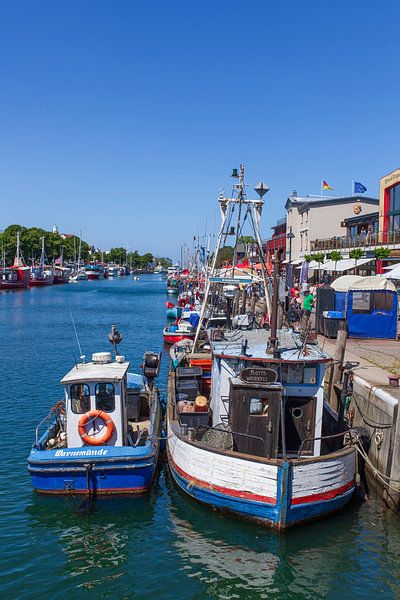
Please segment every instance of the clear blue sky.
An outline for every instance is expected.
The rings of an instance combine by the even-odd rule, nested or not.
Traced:
[[[247,183],[268,182],[271,188],[263,218],[263,236],[284,212],[284,201],[293,188],[300,194],[319,194],[321,177],[326,179],[338,195],[350,193],[352,177],[364,183],[372,195],[378,194],[378,177],[400,166],[399,99],[400,80],[398,73],[400,48],[397,32],[400,15],[399,2],[302,0],[164,0],[74,0],[24,1],[0,2],[0,229],[12,223],[49,228],[56,222],[62,232],[77,232],[82,228],[85,240],[105,248],[120,244],[177,258],[181,243],[204,231],[205,219],[210,230],[216,226],[218,188],[230,186],[229,173],[242,162],[247,166]]]

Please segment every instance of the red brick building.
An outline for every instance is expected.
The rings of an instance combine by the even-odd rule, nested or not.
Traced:
[[[283,219],[278,220],[275,226],[272,227],[273,233],[271,238],[267,239],[264,243],[264,248],[266,253],[269,252],[272,254],[276,252],[276,250],[281,249],[283,250],[283,255],[285,258],[286,252],[286,218],[281,218]]]

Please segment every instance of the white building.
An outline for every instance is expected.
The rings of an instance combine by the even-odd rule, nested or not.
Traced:
[[[342,197],[314,196],[298,197],[295,191],[288,198],[285,205],[287,213],[287,230],[288,242],[286,246],[286,259],[293,263],[301,261],[305,255],[310,254],[311,246],[310,242],[330,238],[337,238],[345,235],[347,229],[343,227],[344,219],[360,214],[368,214],[376,211],[380,201],[376,198],[357,196]]]

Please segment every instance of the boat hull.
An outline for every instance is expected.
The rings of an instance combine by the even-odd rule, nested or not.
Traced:
[[[64,284],[69,283],[69,275],[64,275],[58,276],[60,275],[55,275],[54,278],[54,284]]]
[[[172,288],[167,288],[166,293],[169,295],[178,295],[178,289]]]
[[[163,333],[163,339],[165,344],[173,345],[174,344],[181,341],[186,339],[193,340],[195,336],[195,334],[187,334],[181,333],[177,334],[170,332],[172,333]]]
[[[35,491],[42,494],[86,494],[90,491],[100,495],[114,495],[139,494],[147,492],[151,487],[156,472],[159,446],[158,442],[149,448],[111,447],[81,448],[50,451],[37,450],[33,449],[28,460],[28,468]]]
[[[232,513],[236,516],[278,529],[284,529],[325,516],[345,506],[351,499],[355,490],[355,449],[349,448],[330,455],[300,460],[259,460],[247,455],[235,456],[236,453],[220,450],[209,450],[184,440],[175,434],[169,425],[167,439],[167,451],[170,470],[175,483],[191,497],[216,509]]]
[[[30,282],[30,286],[33,287],[41,287],[51,285],[53,285],[54,281],[54,277],[50,276],[42,279],[40,278],[31,279]]]

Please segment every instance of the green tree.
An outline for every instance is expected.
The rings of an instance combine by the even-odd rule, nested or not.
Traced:
[[[115,248],[111,248],[111,249],[104,257],[105,261],[110,262],[112,262],[121,265],[125,264],[127,259],[127,253],[125,248],[121,247],[117,247]]]
[[[234,249],[232,246],[223,246],[225,247],[219,249],[216,262],[216,267],[219,268],[226,261],[231,262],[233,257]]]
[[[390,255],[390,250],[389,248],[379,247],[375,249],[374,254],[376,259],[378,260],[388,258]]]
[[[350,249],[349,256],[350,258],[355,260],[355,267],[354,271],[356,275],[357,273],[357,261],[363,257],[364,251],[360,248],[355,248],[351,250]]]
[[[341,260],[342,258],[342,253],[341,255],[340,251],[334,250],[329,254],[329,258],[335,263],[335,274],[336,276],[337,266],[337,262]]]
[[[321,264],[325,261],[325,253],[320,253],[322,252],[318,253],[315,253],[313,256],[313,260],[315,260],[318,264],[318,279],[319,283],[321,281],[320,272],[321,268]]]

